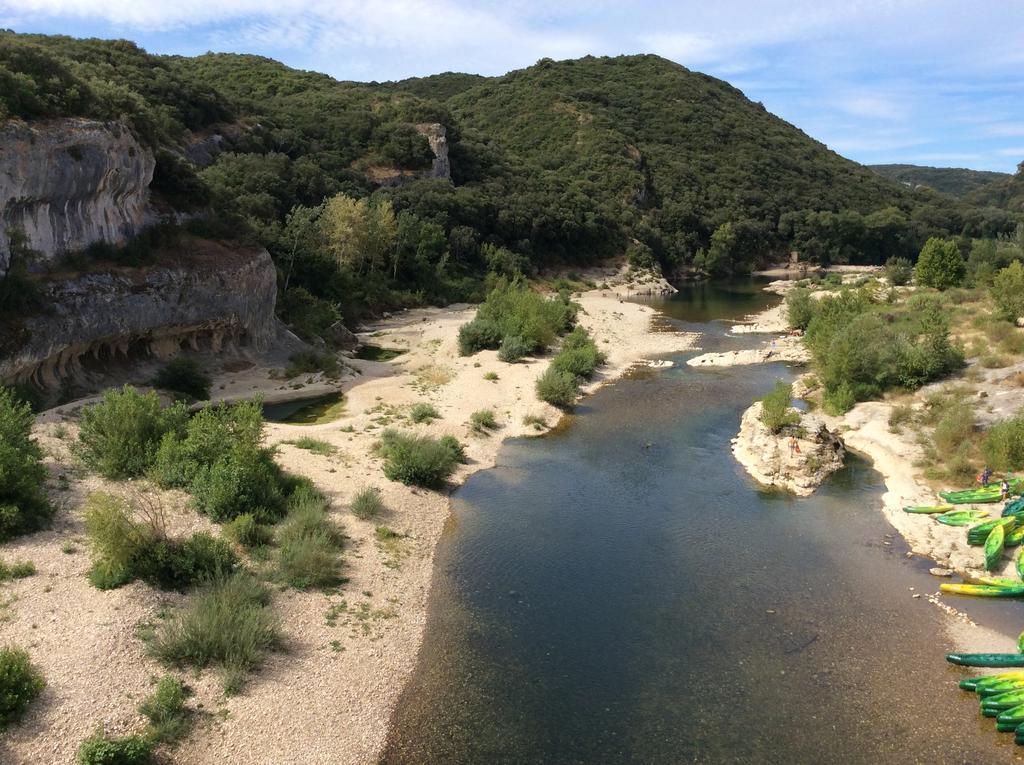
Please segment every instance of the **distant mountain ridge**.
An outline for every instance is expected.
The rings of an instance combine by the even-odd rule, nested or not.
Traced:
[[[988,184],[1008,179],[1012,176],[1007,173],[974,170],[966,168],[945,168],[907,164],[880,164],[866,166],[882,176],[907,185],[911,187],[924,186],[939,192],[962,199]]]

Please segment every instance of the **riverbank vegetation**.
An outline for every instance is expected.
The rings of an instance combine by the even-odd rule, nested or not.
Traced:
[[[29,405],[21,401],[11,389],[0,388],[0,543],[15,536],[37,530],[46,525],[52,516],[53,509],[45,494],[44,484],[48,474],[42,461],[43,451],[31,435],[33,416]]]

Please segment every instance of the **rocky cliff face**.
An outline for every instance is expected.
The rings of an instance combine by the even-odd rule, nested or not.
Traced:
[[[276,275],[270,256],[265,250],[237,251],[206,241],[196,243],[192,253],[161,259],[160,266],[90,272],[67,278],[46,280],[42,285],[46,308],[37,315],[12,320],[0,326],[0,382],[30,381],[43,388],[54,388],[64,379],[82,380],[94,365],[98,370],[118,359],[170,357],[183,348],[220,351],[237,345],[261,349],[274,339],[278,326],[275,319]]]
[[[413,126],[417,132],[426,137],[434,157],[430,169],[414,170],[382,166],[371,167],[367,171],[367,177],[373,182],[383,186],[397,186],[413,180],[430,179],[451,180],[451,171],[445,125],[437,123],[421,123]]]
[[[154,155],[120,124],[78,119],[63,119],[31,124],[12,122],[0,128],[0,275],[6,271],[9,260],[8,232],[18,228],[26,235],[28,245],[50,262],[67,252],[81,249],[98,240],[121,243],[144,227],[150,218],[148,187],[152,179],[155,164]]]

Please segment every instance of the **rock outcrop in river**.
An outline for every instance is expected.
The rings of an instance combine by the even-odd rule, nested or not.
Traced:
[[[785,427],[779,434],[774,434],[760,421],[762,402],[755,402],[742,416],[739,435],[733,440],[733,455],[760,484],[787,489],[800,496],[808,496],[833,472],[843,466],[844,448],[840,438],[828,429],[823,419],[812,413],[802,413],[798,424]]]

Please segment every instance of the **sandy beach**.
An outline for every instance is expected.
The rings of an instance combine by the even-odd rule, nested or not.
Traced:
[[[362,339],[406,352],[389,362],[349,361],[358,373],[336,383],[310,375],[292,395],[308,396],[339,388],[345,393],[345,412],[336,422],[307,426],[267,423],[267,442],[278,447],[278,460],[286,469],[308,477],[333,500],[333,514],[347,535],[343,586],[335,593],[277,590],[272,604],[284,634],[285,650],[272,656],[238,696],[224,698],[215,672],[181,674],[196,692],[192,704],[201,714],[193,732],[172,754],[175,763],[373,763],[383,747],[391,712],[415,663],[425,624],[435,547],[449,515],[448,496],[387,481],[371,448],[387,426],[460,438],[470,458],[453,479],[454,487],[474,472],[492,466],[504,438],[539,434],[546,429],[523,423],[528,414],[554,427],[562,414],[536,399],[533,382],[549,363],[546,357],[511,365],[499,362],[494,351],[460,358],[456,343],[458,327],[473,317],[473,306],[410,311],[365,329]],[[4,561],[33,560],[39,573],[3,586],[0,626],[4,642],[26,647],[48,681],[47,689],[23,721],[0,740],[0,762],[15,764],[72,762],[79,742],[100,726],[113,735],[139,731],[144,721],[135,708],[165,669],[148,656],[135,631],[181,602],[183,596],[159,592],[139,582],[103,593],[87,583],[89,557],[80,516],[81,503],[92,489],[125,490],[125,484],[110,484],[79,469],[68,451],[76,436],[75,422],[66,415],[73,405],[43,414],[35,429],[52,473],[51,492],[60,509],[52,529],[5,543],[0,551]],[[621,299],[635,286],[582,293],[580,323],[592,333],[609,360],[588,390],[615,379],[637,361],[692,347],[695,336],[652,328],[653,309]],[[286,386],[255,368],[215,380],[218,398],[267,392],[280,399]],[[159,492],[176,532],[211,528],[211,524],[188,507],[181,492]],[[364,486],[379,487],[388,511],[376,521],[361,521],[348,513],[346,503]],[[476,435],[467,424],[471,412],[492,408],[501,427],[492,435]],[[413,425],[406,419],[410,406],[429,401],[442,416],[431,424]],[[303,435],[329,442],[338,451],[324,457],[288,444]],[[380,547],[374,527],[384,523],[402,535],[396,544]]]

